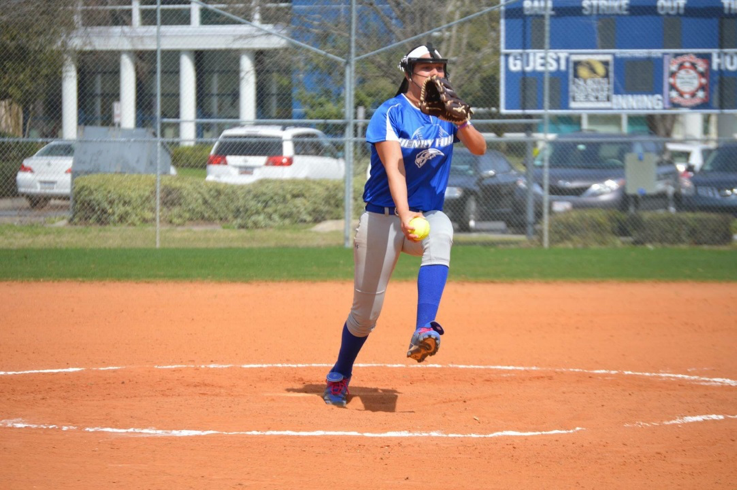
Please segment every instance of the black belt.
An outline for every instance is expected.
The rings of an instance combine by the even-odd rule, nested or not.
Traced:
[[[387,207],[375,205],[370,203],[366,203],[365,210],[370,212],[387,215],[397,215],[396,207]],[[415,212],[423,212],[418,209],[410,208],[410,211]]]

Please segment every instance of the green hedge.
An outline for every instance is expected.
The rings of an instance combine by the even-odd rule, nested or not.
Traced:
[[[199,223],[213,223],[245,229],[267,228],[286,225],[313,223],[343,218],[344,196],[343,181],[325,180],[261,180],[249,185],[231,185],[207,182],[198,178],[179,176],[161,176],[161,220],[163,224],[180,225]],[[627,243],[661,245],[727,245],[731,243],[737,220],[725,214],[640,212],[632,214],[616,211],[594,210],[578,210],[550,215],[550,245],[581,247],[601,246],[610,247]],[[155,175],[98,174],[76,178],[74,185],[74,205],[72,223],[87,225],[136,225],[153,223],[155,219]],[[353,180],[354,218],[362,212],[362,190],[365,177],[359,176]]]
[[[570,212],[550,215],[549,241],[551,245],[562,246],[616,246],[630,241],[635,244],[668,245],[727,245],[732,243],[736,219],[726,214],[645,212],[633,213],[599,210],[578,210]]]
[[[619,226],[621,222],[621,214],[615,211],[595,210],[584,210],[550,215],[549,241],[551,245],[586,246],[613,246],[619,244]]]
[[[44,144],[32,142],[14,142],[0,141],[0,197],[13,197],[17,196],[16,176],[23,160],[35,154]]]
[[[166,224],[179,225],[207,222],[252,229],[304,223],[317,223],[322,221],[343,218],[344,199],[343,182],[331,180],[263,180],[247,185],[231,185],[207,182],[196,178],[177,176],[161,176],[161,221]],[[74,206],[72,220],[73,224],[120,225],[137,225],[155,222],[155,175],[139,175],[98,174],[76,178],[74,184]],[[360,183],[357,179],[354,189],[354,208],[358,213],[361,199]]]
[[[212,144],[199,144],[201,145],[187,146],[179,146],[174,148],[171,152],[172,164],[177,168],[191,168],[206,169],[209,154],[212,148]]]
[[[696,245],[721,245],[730,244],[733,239],[731,225],[734,220],[730,215],[724,214],[694,213],[643,213],[633,215],[630,219],[630,229],[634,243],[641,244],[675,245],[679,244]]]

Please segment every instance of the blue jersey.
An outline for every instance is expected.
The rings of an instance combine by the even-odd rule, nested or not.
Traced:
[[[457,129],[455,125],[423,113],[406,98],[403,93],[382,104],[371,118],[367,130],[367,142],[371,143],[371,167],[370,176],[365,185],[363,197],[365,202],[380,206],[395,207],[390,191],[388,179],[384,166],[377,153],[375,143],[386,141],[397,141],[401,148],[406,176],[409,208],[421,211],[442,210],[449,174],[454,142],[458,141],[456,135]]]

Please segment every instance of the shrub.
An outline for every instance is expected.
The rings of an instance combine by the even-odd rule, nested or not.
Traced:
[[[72,224],[123,225],[136,225],[153,222],[155,218],[155,176],[147,175],[95,174],[76,178],[73,183],[73,199]]]
[[[212,144],[199,144],[201,145],[187,146],[179,146],[174,148],[171,152],[172,164],[177,168],[193,168],[206,169],[209,154],[212,148]]]
[[[561,245],[586,247],[591,246],[612,246],[620,243],[618,236],[619,226],[622,219],[621,213],[615,211],[597,210],[574,211],[550,215],[549,241],[551,245]]]
[[[343,210],[343,183],[339,181],[296,180],[288,182],[273,180],[264,180],[249,186],[249,192],[240,193],[240,199],[235,208],[235,226],[239,228],[259,228],[289,224],[312,223],[342,218]]]
[[[234,214],[234,206],[238,199],[239,189],[235,186],[230,186],[222,184],[205,183],[203,180],[194,178],[177,178],[162,179],[161,194],[161,211],[162,221],[175,225],[182,225],[195,222],[222,223],[232,223]]]
[[[231,185],[207,182],[196,178],[177,176],[161,176],[161,222],[174,225],[203,222],[233,225],[238,228],[262,228],[295,224],[312,223],[343,218],[344,198],[343,181],[323,180],[263,180],[247,185]],[[72,222],[76,224],[121,225],[135,225],[155,222],[155,175],[96,174],[77,178],[74,183],[74,202]],[[357,216],[361,211],[361,192],[357,190],[361,179],[354,181],[354,210]]]
[[[733,239],[734,218],[727,214],[649,212],[627,213],[616,211],[592,210],[576,210],[566,213],[552,215],[550,221],[550,245],[568,246],[610,246],[622,243],[622,237],[631,237],[633,244],[670,245],[729,245]]]
[[[5,197],[16,197],[17,195],[16,175],[20,166],[19,162],[4,159],[2,154],[0,156],[0,198]]]
[[[698,213],[642,213],[637,215],[637,220],[632,220],[631,230],[634,243],[641,244],[676,245],[725,245],[732,243],[732,236],[731,227],[733,219],[730,215],[722,214]]]
[[[0,141],[0,197],[13,197],[17,196],[16,176],[23,160],[34,154],[44,145],[40,143],[20,141],[18,142]]]

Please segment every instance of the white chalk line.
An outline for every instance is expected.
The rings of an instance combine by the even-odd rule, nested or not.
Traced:
[[[271,436],[294,437],[355,437],[378,438],[484,438],[511,437],[526,437],[569,434],[585,430],[578,427],[568,430],[556,430],[531,432],[515,431],[503,431],[486,434],[470,434],[446,433],[439,431],[424,432],[392,431],[376,433],[372,432],[344,431],[326,431],[322,430],[312,431],[275,430],[261,431],[252,430],[244,431],[188,430],[163,430],[151,428],[124,428],[62,426],[50,424],[32,424],[25,422],[21,419],[0,420],[0,427],[7,428],[56,430],[69,431],[96,432],[145,436],[172,437],[225,436]]]
[[[486,439],[502,437],[528,437],[573,434],[587,429],[580,427],[576,427],[572,429],[541,431],[514,431],[508,430],[484,434],[471,433],[467,434],[453,433],[445,433],[441,431],[420,432],[398,431],[392,431],[376,433],[372,432],[344,431],[327,431],[323,430],[313,431],[274,430],[262,431],[228,431],[183,429],[177,430],[165,430],[150,428],[81,427],[50,424],[32,424],[19,419],[0,420],[0,427],[4,428],[71,431],[79,431],[91,433],[107,433],[142,436],[171,437],[228,436],[271,436],[294,437],[354,437],[377,438],[453,438]],[[711,414],[707,415],[685,416],[673,420],[658,422],[639,422],[632,424],[625,424],[624,427],[649,427],[675,425],[713,421],[722,421],[730,419],[737,419],[737,415],[726,415]]]
[[[486,434],[471,434],[444,433],[439,431],[423,432],[393,431],[378,433],[350,431],[275,431],[225,431],[184,429],[180,430],[164,430],[152,428],[127,428],[61,426],[52,424],[30,424],[20,419],[0,420],[0,427],[111,433],[145,436],[189,437],[215,435],[232,436],[277,436],[310,437],[330,436],[336,437],[399,438],[474,438],[525,437],[570,434],[585,430],[581,428],[533,432],[513,431],[508,430]],[[507,366],[459,365],[436,365],[375,364],[367,363],[355,365],[366,368],[463,369],[516,371],[535,371],[566,372],[601,375],[618,375],[639,376],[682,380],[706,385],[725,386],[737,386],[737,381],[725,378],[708,378],[690,375],[612,370],[590,370],[571,368],[551,368]],[[330,368],[332,364],[299,363],[281,364],[249,364],[155,365],[153,369],[230,369],[234,368],[251,369],[296,368]],[[737,415],[711,415],[689,416],[663,422],[639,422],[632,424],[625,424],[625,427],[649,427],[731,419],[737,418]],[[111,371],[128,369],[132,367],[116,366],[95,368],[82,368],[78,367],[21,371],[0,371],[0,376],[33,374],[74,373],[84,371]]]
[[[671,373],[654,373],[623,370],[591,370],[575,368],[552,368],[513,366],[458,365],[453,364],[445,365],[432,364],[422,365],[364,363],[355,365],[356,367],[371,368],[378,368],[437,369],[459,369],[482,370],[552,372],[567,373],[574,373],[616,376],[614,375],[646,377],[677,380],[710,386],[737,386],[737,380],[726,378],[713,378]],[[304,368],[330,368],[333,364],[311,363],[280,363],[276,364],[208,364],[196,365],[192,364],[162,365],[153,366],[154,369],[230,369],[234,368],[247,369]],[[0,371],[0,376],[8,376],[34,374],[71,373],[85,371],[108,371],[128,369],[133,367],[111,366],[113,367],[87,368],[75,367],[69,368],[15,371]]]
[[[737,415],[723,415],[712,414],[708,415],[686,416],[673,420],[661,422],[639,422],[632,424],[625,424],[625,427],[651,427],[667,425],[681,425],[691,423],[710,421],[721,421],[731,419],[737,419]]]

